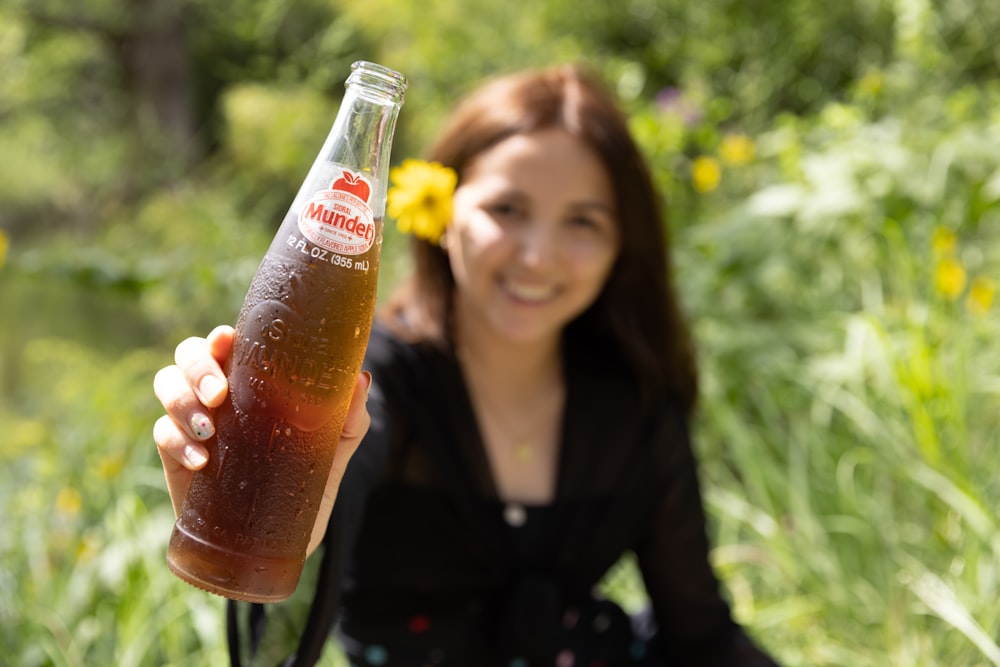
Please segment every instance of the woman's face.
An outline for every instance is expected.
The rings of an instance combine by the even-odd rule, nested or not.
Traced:
[[[476,156],[464,171],[454,199],[454,217],[447,234],[447,251],[457,287],[456,310],[459,326],[468,333],[484,330],[516,343],[552,339],[559,336],[564,326],[590,306],[602,289],[619,252],[620,242],[613,189],[604,165],[590,148],[564,130],[553,128],[510,137]]]

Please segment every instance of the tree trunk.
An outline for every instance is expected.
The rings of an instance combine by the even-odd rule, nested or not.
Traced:
[[[187,166],[197,155],[198,146],[194,86],[188,48],[188,4],[182,0],[128,0],[130,19],[117,40],[118,53],[127,88],[135,105],[134,111],[140,136],[159,146],[167,147],[182,166]]]

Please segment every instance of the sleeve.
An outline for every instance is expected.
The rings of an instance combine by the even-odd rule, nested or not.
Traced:
[[[660,420],[653,442],[661,491],[655,503],[650,523],[636,551],[639,565],[657,620],[660,636],[671,665],[707,667],[776,667],[776,663],[756,646],[733,620],[727,603],[722,597],[719,583],[709,561],[709,545],[696,462],[691,446],[689,430],[685,420],[671,418]]]

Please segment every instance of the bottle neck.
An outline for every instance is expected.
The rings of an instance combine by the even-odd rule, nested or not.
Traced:
[[[323,151],[325,161],[363,172],[372,180],[375,190],[371,199],[374,214],[379,217],[383,216],[391,146],[398,113],[403,103],[406,81],[402,74],[376,64],[363,62],[354,64],[352,73],[346,83],[346,91],[337,116]]]
[[[407,80],[401,73],[378,64],[365,61],[357,61],[352,66],[352,71],[345,84],[347,90],[367,99],[376,104],[394,104],[398,107],[402,106],[404,99],[404,94],[408,84]]]

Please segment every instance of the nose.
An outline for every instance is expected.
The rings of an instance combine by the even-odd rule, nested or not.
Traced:
[[[551,261],[555,258],[558,250],[558,241],[554,224],[550,225],[537,221],[531,221],[523,226],[518,238],[518,257],[525,264],[531,266],[539,266]]]

